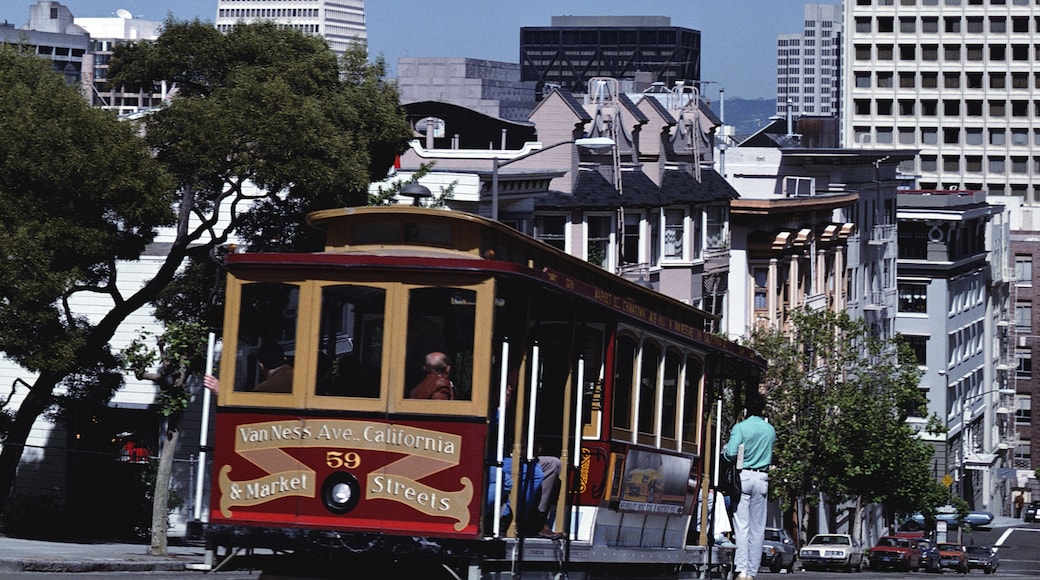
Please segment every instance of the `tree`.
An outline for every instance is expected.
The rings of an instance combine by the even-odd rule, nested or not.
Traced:
[[[314,248],[316,238],[299,226],[306,211],[365,203],[371,176],[382,177],[411,134],[398,103],[397,87],[384,81],[385,67],[380,59],[369,65],[362,46],[355,47],[338,61],[322,40],[269,24],[242,25],[225,36],[203,23],[167,21],[158,42],[120,45],[110,65],[112,84],[152,88],[162,80],[175,83],[177,96],[136,125],[118,123],[106,113],[90,109],[45,63],[5,49],[0,58],[0,104],[5,122],[0,128],[0,208],[8,218],[0,227],[0,247],[4,252],[0,314],[0,351],[38,374],[17,411],[6,410],[0,465],[0,506],[6,505],[29,430],[38,417],[55,404],[55,387],[83,385],[110,397],[119,382],[111,380],[119,364],[108,343],[126,316],[157,299],[189,257],[202,261],[239,231],[250,212],[279,219],[273,227],[256,222],[273,240]],[[126,296],[120,291],[118,261],[135,259],[163,225],[174,229],[165,260],[143,287]],[[97,321],[84,320],[67,307],[70,296],[87,290],[109,297],[113,306]]]
[[[18,409],[4,408],[0,420],[0,506],[5,507],[28,434],[37,418],[56,404],[55,387],[63,383],[69,396],[109,398],[122,381],[107,343],[118,321],[145,303],[143,298],[123,296],[114,277],[116,261],[136,259],[155,236],[156,228],[173,223],[174,179],[154,158],[131,126],[119,123],[111,114],[93,108],[44,61],[12,46],[0,46],[0,163],[0,255],[0,351],[32,374],[11,386]],[[111,300],[110,315],[94,323],[74,314],[69,300],[77,293],[93,293]]]
[[[165,441],[161,448],[154,486],[150,541],[151,552],[164,555],[167,550],[167,538],[166,534],[170,480],[180,433],[180,426],[192,397],[190,381],[204,370],[206,337],[207,327],[198,322],[169,322],[160,337],[153,337],[146,333],[133,341],[123,352],[124,366],[139,378],[152,380],[160,387],[158,399],[159,412],[165,417],[163,434]],[[156,349],[151,348],[148,344],[152,338],[156,338]],[[158,370],[151,370],[158,361]]]
[[[872,335],[863,320],[853,320],[847,313],[801,310],[792,313],[790,330],[785,333],[773,328],[756,328],[749,342],[770,364],[765,377],[770,388],[770,414],[778,435],[774,455],[775,474],[771,479],[771,493],[786,507],[816,504],[821,493],[836,504],[851,500],[854,506],[853,534],[858,534],[860,506],[866,503],[882,503],[897,513],[934,507],[936,495],[942,491],[929,470],[933,449],[918,438],[905,419],[922,411],[925,401],[917,388],[920,373],[909,349],[897,341],[882,341]]]

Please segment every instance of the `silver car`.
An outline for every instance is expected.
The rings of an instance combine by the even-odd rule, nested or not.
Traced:
[[[780,572],[781,569],[785,569],[789,572],[793,572],[797,554],[794,542],[786,530],[771,528],[766,528],[762,549],[762,565],[767,566],[770,571],[774,573]]]

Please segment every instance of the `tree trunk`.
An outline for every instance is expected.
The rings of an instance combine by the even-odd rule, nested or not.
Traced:
[[[859,542],[861,538],[862,502],[862,495],[858,495],[854,497],[853,506],[853,512],[850,524],[850,534],[854,542]]]
[[[53,400],[51,395],[59,377],[55,374],[45,373],[39,376],[16,412],[15,417],[3,441],[3,447],[0,451],[0,514],[4,511],[11,497],[18,466],[22,457],[27,439],[36,420],[51,404]]]
[[[150,554],[162,556],[167,555],[167,527],[169,487],[176,450],[180,434],[179,426],[181,422],[179,415],[169,417],[166,421],[165,443],[162,447],[157,468],[153,499],[151,530]]]

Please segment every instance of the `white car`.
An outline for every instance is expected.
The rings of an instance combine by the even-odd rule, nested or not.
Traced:
[[[863,565],[863,548],[859,543],[854,541],[849,534],[816,534],[810,542],[801,548],[799,555],[803,568],[807,570],[840,569],[848,572],[861,570]]]

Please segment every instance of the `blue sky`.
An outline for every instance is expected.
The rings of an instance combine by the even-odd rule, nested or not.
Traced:
[[[725,89],[726,98],[771,98],[775,96],[775,43],[777,35],[801,32],[805,0],[525,0],[518,2],[499,2],[495,0],[367,0],[366,7],[370,51],[374,55],[382,53],[393,73],[398,57],[467,57],[514,62],[519,58],[519,27],[524,26],[549,26],[553,15],[646,15],[671,17],[672,25],[700,30],[702,45],[702,79],[709,82],[704,95],[714,101],[720,87]],[[179,19],[214,20],[217,0],[59,0],[78,17],[112,16],[117,8],[125,8],[137,17],[162,21],[169,12]],[[31,0],[0,0],[0,18],[19,26],[27,22]],[[821,3],[839,4],[838,0],[817,0]]]

